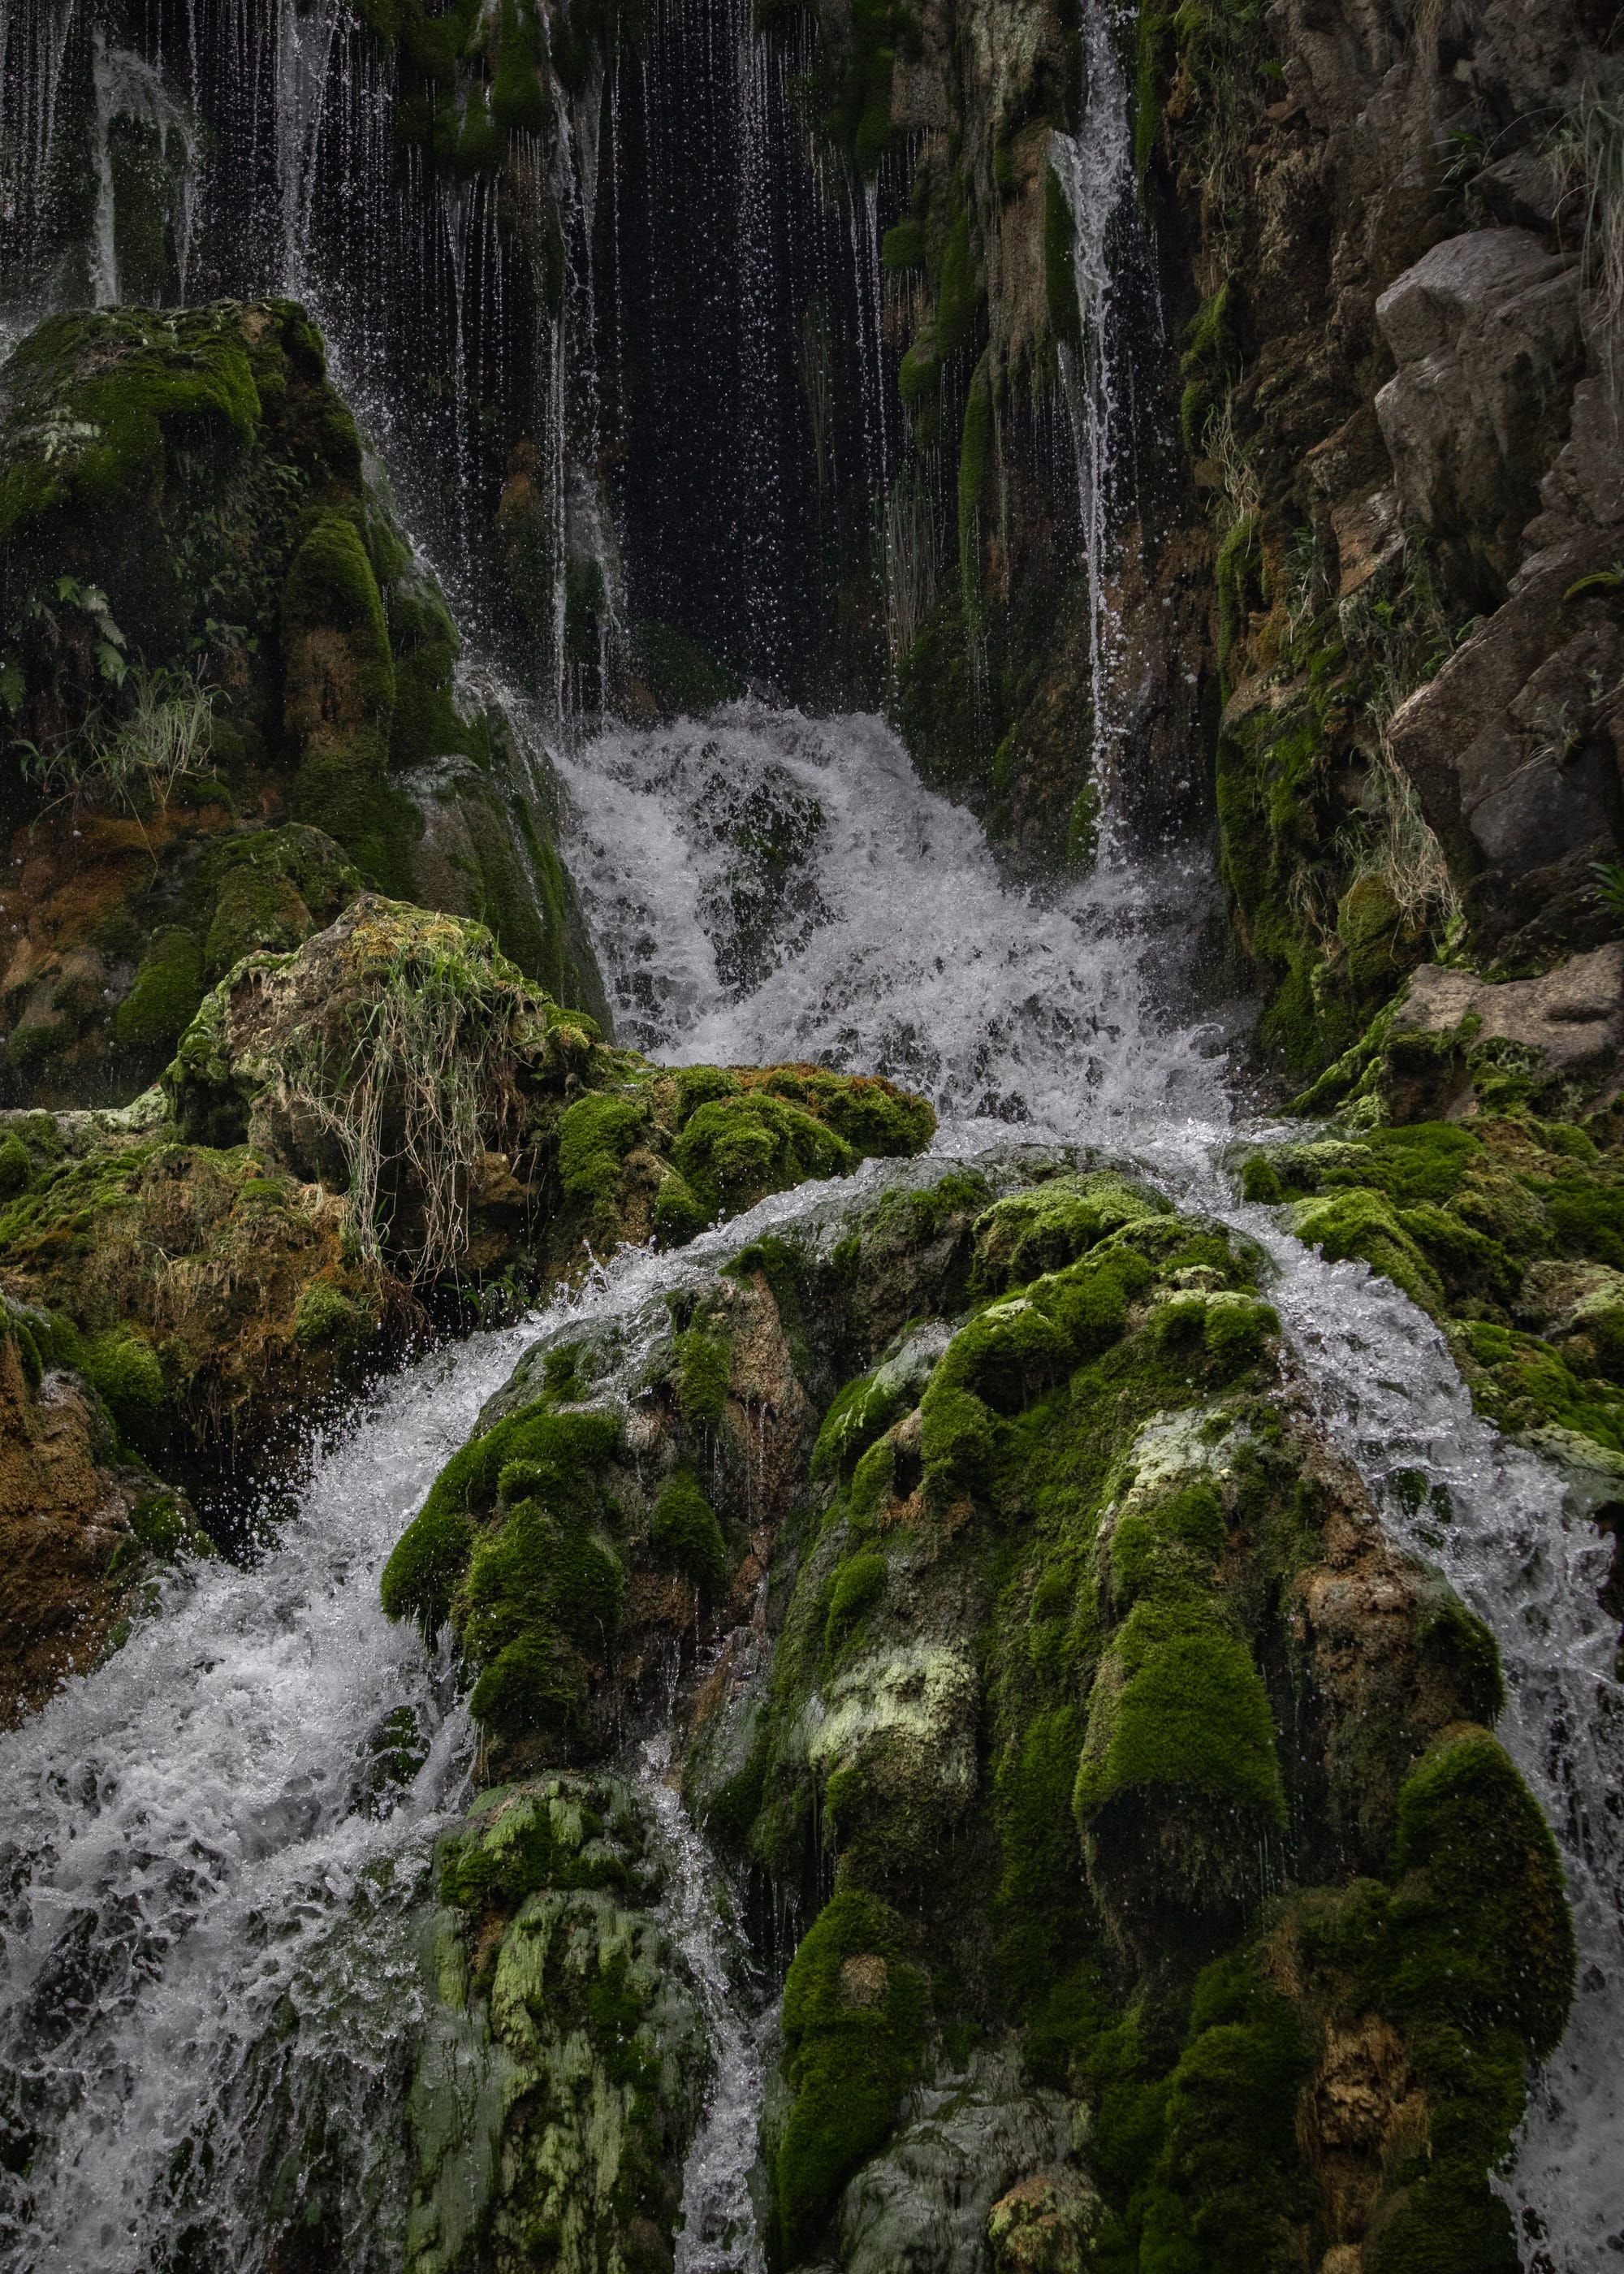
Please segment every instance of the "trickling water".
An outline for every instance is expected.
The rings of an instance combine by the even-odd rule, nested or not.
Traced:
[[[1624,1815],[1617,1803],[1624,1763],[1624,1692],[1613,1674],[1617,1628],[1596,1600],[1610,1559],[1595,1528],[1568,1506],[1560,1472],[1477,1419],[1439,1329],[1395,1288],[1360,1264],[1328,1264],[1280,1231],[1263,1209],[1225,1209],[1270,1248],[1282,1275],[1274,1299],[1335,1440],[1356,1458],[1394,1536],[1439,1569],[1497,1637],[1508,1697],[1499,1733],[1548,1814],[1562,1852],[1579,1950],[1578,1997],[1566,2039],[1542,2073],[1505,2187],[1535,2265],[1580,2274],[1624,2249],[1624,2078],[1618,2056],[1624,2011]]]
[[[683,2225],[675,2243],[675,2274],[762,2274],[764,2266],[749,2189],[764,2080],[774,2033],[773,2018],[758,1999],[741,1999],[737,1977],[746,1964],[744,1937],[730,1890],[718,1878],[712,1857],[690,1822],[670,1778],[670,1730],[644,1747],[640,1788],[658,1822],[674,1866],[659,1918],[686,1962],[706,2024],[714,2065],[711,2084],[686,2165],[682,2199]]]
[[[1061,365],[1071,432],[1090,633],[1091,752],[1095,781],[1108,794],[1119,768],[1124,727],[1116,681],[1122,659],[1123,628],[1114,592],[1115,548],[1132,496],[1133,465],[1132,342],[1124,317],[1143,301],[1147,265],[1122,47],[1135,11],[1114,0],[1085,0],[1082,17],[1085,113],[1075,136],[1056,132],[1050,137],[1049,155],[1072,223],[1072,266],[1079,324],[1078,340],[1061,346]]]

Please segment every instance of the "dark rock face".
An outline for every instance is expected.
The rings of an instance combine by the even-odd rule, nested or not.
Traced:
[[[1347,1047],[1404,975],[1465,920],[1462,947],[1490,968],[1531,969],[1613,936],[1592,871],[1624,845],[1617,724],[1620,462],[1606,289],[1583,228],[1590,159],[1568,162],[1589,97],[1613,68],[1585,19],[1567,6],[1485,10],[1457,27],[1422,16],[1406,28],[1364,7],[1285,5],[1269,12],[1267,36],[1230,44],[1221,76],[1228,109],[1189,97],[1218,83],[1213,48],[1155,9],[1141,11],[1140,122],[1162,211],[1183,219],[1199,312],[1186,336],[1184,430],[1216,528],[1216,648],[1227,698],[1216,757],[1222,856],[1241,941],[1266,994],[1263,1048],[1287,1073],[1310,1076]],[[1385,932],[1349,918],[1354,893],[1387,896]]]
[[[297,307],[267,301],[166,314],[117,310],[51,319],[16,349],[0,382],[5,478],[0,513],[0,807],[11,832],[10,951],[0,989],[11,1096],[51,1105],[129,1099],[162,1069],[207,989],[249,950],[291,948],[368,885],[487,921],[525,969],[560,997],[602,1013],[602,990],[553,841],[558,812],[538,810],[504,719],[461,708],[451,687],[459,640],[439,590],[406,541],[343,402],[327,380],[322,341]]]

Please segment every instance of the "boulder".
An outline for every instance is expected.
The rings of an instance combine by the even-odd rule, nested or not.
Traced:
[[[1404,508],[1449,550],[1470,562],[1486,595],[1503,588],[1516,564],[1517,540],[1538,502],[1538,485],[1565,433],[1569,402],[1584,362],[1578,278],[1571,265],[1527,230],[1480,230],[1436,245],[1378,297],[1376,317],[1399,368],[1375,399]]]
[[[0,968],[0,1101],[70,1107],[130,1099],[158,1075],[209,985],[251,948],[289,949],[368,885],[489,922],[510,958],[555,996],[605,1014],[601,984],[557,847],[560,797],[543,759],[530,760],[500,706],[465,701],[453,685],[459,637],[435,579],[411,546],[344,401],[328,380],[321,335],[293,303],[269,300],[180,310],[104,309],[50,318],[16,346],[0,374],[0,815],[11,840]]]
[[[1613,575],[1616,535],[1583,530],[1533,562],[1507,599],[1392,717],[1389,746],[1412,782],[1466,903],[1475,937],[1507,956],[1560,945],[1593,946],[1607,929],[1593,897],[1591,863],[1617,857],[1624,835],[1624,594]]]

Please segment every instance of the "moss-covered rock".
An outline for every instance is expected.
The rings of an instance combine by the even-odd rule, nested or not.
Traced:
[[[554,2265],[583,2274],[635,2266],[669,2274],[684,2151],[695,2126],[710,2064],[699,1996],[657,1913],[670,1865],[643,1805],[619,1778],[555,1776],[487,1794],[437,1858],[441,1908],[425,1926],[422,1966],[426,2016],[408,2098],[413,2186],[404,2263],[413,2274],[449,2274],[472,2261],[515,2270],[545,2253]]]
[[[1070,2263],[1056,2237],[1126,2266],[1296,2264],[1365,2235],[1413,2253],[1494,2232],[1486,2176],[1520,2108],[1523,2066],[1562,2026],[1573,1951],[1550,1833],[1484,1721],[1500,1700],[1493,1644],[1437,1578],[1396,1550],[1280,1370],[1277,1321],[1257,1285],[1258,1253],[1215,1225],[1157,1206],[1124,1174],[1015,1148],[977,1164],[897,1163],[861,1201],[831,1197],[660,1306],[560,1326],[526,1359],[397,1547],[384,1580],[387,1608],[452,1630],[493,1775],[603,1759],[679,1666],[676,1713],[692,1814],[747,1874],[761,1929],[801,1911],[762,2135],[776,2263],[879,2263],[934,2172],[1019,2269]],[[536,1881],[606,1901],[602,1849],[559,1850],[534,1811],[499,1856],[481,1834],[459,1845],[441,1891],[506,1949]],[[1389,1148],[1387,1207],[1433,1207],[1476,1141]],[[1358,2045],[1378,2116],[1333,2155],[1320,2144]],[[489,2170],[508,2172],[523,2120],[491,2113]],[[750,1094],[726,1074],[688,1079],[689,1110]],[[1321,1177],[1350,1165],[1347,1145],[1300,1148]],[[983,2045],[1011,2047],[1006,2079]]]
[[[1248,1149],[1237,1159],[1246,1197],[1269,1204],[1289,1203],[1292,1230],[1334,1261],[1358,1259],[1391,1279],[1441,1324],[1479,1410],[1500,1426],[1526,1434],[1551,1427],[1575,1433],[1613,1454],[1624,1450],[1616,1273],[1624,1261],[1624,1170],[1612,1115],[1593,1116],[1588,1126],[1537,1119],[1530,1111],[1475,1112],[1462,1119],[1359,1128],[1355,1134]]]
[[[560,809],[544,765],[528,765],[505,719],[463,706],[453,689],[458,637],[438,587],[412,551],[327,369],[320,335],[292,303],[272,301],[166,312],[118,309],[50,320],[11,356],[0,461],[0,817],[12,839],[11,933],[0,991],[9,1101],[70,1105],[128,1101],[162,1071],[202,990],[252,949],[291,950],[366,884],[490,922],[507,953],[557,998],[602,1011],[602,989],[557,847]],[[448,809],[419,776],[460,784]]]

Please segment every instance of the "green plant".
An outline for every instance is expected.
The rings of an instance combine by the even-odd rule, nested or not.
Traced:
[[[508,1032],[518,998],[487,935],[448,928],[428,937],[413,936],[396,946],[369,990],[347,1006],[336,1026],[312,1020],[289,1035],[280,1070],[281,1097],[290,1111],[304,1111],[336,1140],[348,1171],[350,1226],[365,1261],[377,1265],[400,1186],[409,1186],[417,1208],[412,1254],[400,1260],[411,1278],[426,1281],[455,1266],[467,1246],[470,1172],[506,1117],[513,1071]]]
[[[1566,198],[1578,203],[1583,267],[1599,291],[1601,308],[1600,336],[1603,359],[1616,408],[1624,372],[1624,77],[1614,64],[1606,74],[1584,81],[1570,109],[1547,139],[1546,152]]]
[[[119,680],[130,704],[123,719],[110,721],[99,711],[81,727],[43,751],[29,742],[19,744],[23,771],[53,802],[71,801],[75,806],[122,806],[133,814],[168,806],[182,779],[207,774],[215,690],[190,672],[133,666]]]
[[[1624,864],[1597,862],[1592,867],[1597,881],[1593,889],[1595,897],[1604,910],[1616,920],[1624,921]]]

